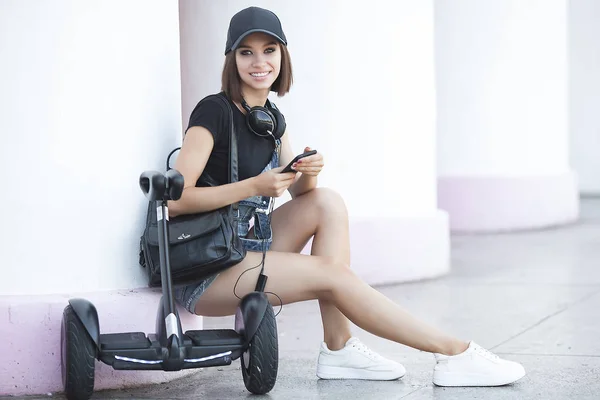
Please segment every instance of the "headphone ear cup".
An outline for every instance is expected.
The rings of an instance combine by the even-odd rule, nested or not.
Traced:
[[[255,106],[248,112],[246,118],[247,124],[250,130],[254,133],[258,135],[263,137],[270,136],[267,132],[267,130],[272,130],[277,131],[278,127],[276,119],[271,110],[265,107]]]
[[[283,115],[279,110],[275,108],[271,108],[270,111],[271,113],[274,117],[276,125],[276,129],[273,133],[273,134],[276,139],[280,139],[282,137],[285,132],[286,128],[286,124],[285,119]]]

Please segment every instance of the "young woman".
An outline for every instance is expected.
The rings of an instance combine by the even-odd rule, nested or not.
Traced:
[[[404,367],[373,352],[351,334],[350,321],[375,335],[436,355],[432,382],[441,386],[496,386],[514,382],[526,374],[519,363],[503,360],[472,342],[466,342],[447,335],[421,322],[357,277],[351,270],[347,212],[343,201],[335,191],[317,187],[317,178],[324,165],[323,157],[319,152],[296,163],[293,172],[280,172],[296,156],[290,145],[288,132],[271,132],[263,137],[258,135],[246,124],[246,114],[252,106],[273,106],[266,100],[271,90],[283,96],[292,85],[292,69],[286,39],[277,16],[268,10],[252,7],[239,11],[230,21],[221,88],[232,106],[238,141],[239,182],[228,183],[229,147],[228,116],[217,103],[203,102],[194,109],[175,167],[185,177],[185,188],[181,200],[169,202],[169,213],[176,215],[213,210],[240,201],[240,236],[248,250],[246,258],[240,263],[217,275],[196,284],[177,289],[176,300],[194,314],[208,316],[234,315],[240,297],[254,290],[260,268],[255,268],[262,260],[261,244],[268,246],[264,269],[268,279],[265,292],[276,293],[280,298],[268,296],[274,306],[318,298],[324,331],[317,367],[317,377],[324,379],[360,379],[383,380],[398,379],[406,373]],[[288,189],[293,199],[272,212],[270,228],[265,217],[271,199],[282,195]],[[220,183],[214,187],[199,187],[196,182],[204,172]],[[299,254],[312,236],[313,240],[311,255]],[[249,228],[250,218],[255,218],[254,228]]]

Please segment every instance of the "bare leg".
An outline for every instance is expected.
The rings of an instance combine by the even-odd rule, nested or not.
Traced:
[[[347,210],[341,197],[335,191],[320,188],[313,190],[286,203],[275,210],[272,215],[273,242],[271,247],[273,251],[299,253],[314,234],[311,254],[329,257],[350,266],[350,255]],[[349,320],[329,301],[320,298],[319,302],[324,332],[324,340],[330,350],[340,350],[351,336]]]
[[[420,350],[451,355],[457,354],[466,349],[467,343],[446,335],[416,319],[396,304],[358,278],[345,264],[327,257],[268,251],[265,263],[265,273],[268,277],[266,290],[277,294],[285,304],[314,299],[324,300],[332,303],[356,325],[376,335]],[[254,290],[259,268],[243,272],[259,264],[262,254],[249,251],[246,258],[239,264],[223,272],[200,298],[195,310],[198,315],[221,316],[234,314],[239,301],[233,292],[237,279],[242,275],[236,287],[236,294],[241,297]],[[269,294],[272,304],[278,305],[280,300]]]

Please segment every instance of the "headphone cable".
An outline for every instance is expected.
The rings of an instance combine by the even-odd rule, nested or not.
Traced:
[[[257,287],[259,281],[262,281],[260,286],[262,286],[261,291],[263,291],[266,284],[267,276],[263,274],[266,256],[266,237],[261,239],[262,245],[262,254],[261,261],[256,266],[248,268],[241,273],[235,283],[233,289],[233,295],[241,301],[241,297],[236,292],[236,288],[242,276],[247,272],[257,268],[261,266],[257,282]],[[274,198],[270,198],[268,210],[268,224],[271,231],[271,238],[273,233],[272,234],[271,221],[275,202]],[[280,158],[281,147],[270,131],[267,131],[274,140],[275,144],[275,149],[276,150],[278,162]],[[276,318],[283,309],[283,302],[280,296],[272,292],[263,292],[266,294],[271,294],[278,298],[280,302],[280,309],[275,315]]]

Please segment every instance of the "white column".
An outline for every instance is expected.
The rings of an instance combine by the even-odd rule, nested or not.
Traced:
[[[569,119],[571,164],[577,173],[579,180],[579,191],[584,194],[600,194],[600,112],[600,48],[600,4],[597,0],[570,0],[569,5],[569,75],[570,97]]]
[[[138,185],[139,174],[146,169],[163,169],[165,155],[180,142],[181,127],[178,19],[178,3],[155,0],[84,2],[74,0],[34,1],[3,0],[0,4],[0,108],[3,112],[0,121],[0,168],[3,172],[3,221],[0,225],[2,264],[0,312],[0,394],[21,395],[62,391],[60,367],[60,321],[69,297],[82,297],[93,301],[99,312],[101,333],[135,331],[154,332],[159,292],[146,289],[147,279],[138,264],[139,238],[143,230],[147,203]],[[183,375],[152,372],[118,372],[97,362],[96,389],[161,382]],[[201,327],[201,319],[182,314],[185,329]]]
[[[340,191],[346,199],[350,215],[353,268],[370,283],[384,283],[405,281],[441,275],[448,271],[448,223],[446,213],[436,209],[435,132],[434,27],[432,1],[388,1],[379,0],[353,5],[340,0],[329,27],[331,35],[330,49],[329,90],[315,95],[329,97],[331,113],[327,132],[332,136],[327,173],[324,182]]]
[[[507,0],[491,2],[465,0],[458,2],[436,1],[436,65],[438,100],[438,205],[449,212],[451,229],[458,231],[492,231],[544,227],[574,221],[578,215],[578,199],[576,178],[569,165],[568,113],[567,0],[541,0],[533,1]]]
[[[223,2],[182,0],[182,68],[184,125],[196,102],[206,95],[219,90],[225,39],[230,17],[244,7],[255,5],[272,10],[280,17],[289,44],[294,74],[294,87],[285,98],[272,97],[285,114],[293,147],[297,154],[307,145],[324,153],[326,166],[321,175],[320,185],[335,189],[343,195],[349,209],[351,234],[352,268],[370,284],[397,282],[436,276],[449,271],[448,225],[446,212],[436,210],[434,53],[433,48],[433,1],[407,1],[389,2],[380,0],[364,5],[355,5],[342,1],[323,2],[314,0],[301,2],[261,1],[233,1]],[[277,200],[278,206],[287,201],[288,197]]]

